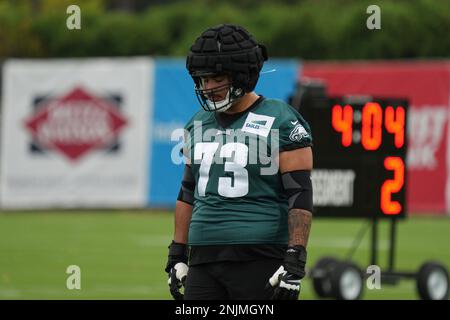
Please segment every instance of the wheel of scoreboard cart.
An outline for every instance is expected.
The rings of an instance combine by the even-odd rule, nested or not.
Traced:
[[[339,262],[335,267],[331,274],[331,286],[332,296],[337,299],[342,300],[357,300],[361,297],[363,290],[363,275],[361,271],[354,263],[348,262]]]
[[[324,257],[319,259],[312,269],[311,274],[313,285],[314,290],[320,298],[325,298],[332,297],[331,282],[331,273],[334,268],[338,263],[337,259],[333,257]]]
[[[434,262],[425,262],[420,268],[417,275],[417,287],[420,298],[426,300],[447,300],[449,296],[449,277],[447,269],[442,264]]]

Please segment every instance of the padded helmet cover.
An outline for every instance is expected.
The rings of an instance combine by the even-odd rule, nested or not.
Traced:
[[[231,75],[233,87],[242,89],[246,92],[253,91],[257,83],[263,64],[267,59],[267,52],[265,46],[257,43],[251,34],[246,30],[240,26],[228,24],[223,24],[208,29],[199,36],[191,47],[186,62],[186,67],[196,83],[199,87],[198,77],[209,74],[227,73]]]

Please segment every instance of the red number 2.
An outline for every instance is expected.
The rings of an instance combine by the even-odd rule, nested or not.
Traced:
[[[386,180],[383,184],[381,188],[381,209],[384,214],[389,215],[395,215],[400,213],[402,209],[401,204],[396,201],[392,201],[391,196],[392,193],[395,193],[400,191],[404,184],[404,169],[405,171],[403,160],[399,157],[387,157],[384,161],[384,167],[388,170],[394,171],[394,179]]]

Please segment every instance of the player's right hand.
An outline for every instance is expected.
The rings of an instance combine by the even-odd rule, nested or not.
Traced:
[[[170,290],[170,292],[172,296],[175,300],[182,300],[184,299],[184,295],[180,292],[181,288],[184,287],[188,269],[188,266],[184,263],[179,262],[181,263],[177,263],[174,267],[170,269],[168,282]]]
[[[177,243],[173,241],[172,242],[169,247],[169,251],[168,260],[165,270],[168,274],[168,283],[171,295],[176,300],[184,300],[184,295],[180,291],[182,287],[184,287],[188,269],[187,263],[188,261],[187,248],[186,244]]]

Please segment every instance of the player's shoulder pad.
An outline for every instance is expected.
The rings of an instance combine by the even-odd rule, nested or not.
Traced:
[[[268,112],[276,119],[273,124],[273,129],[279,129],[280,144],[281,148],[286,150],[290,148],[312,146],[312,136],[310,126],[300,113],[287,103],[278,99],[267,99],[265,107],[265,111]]]
[[[274,125],[279,128],[284,128],[282,127],[288,128],[292,126],[292,123],[298,123],[307,128],[309,132],[309,126],[307,122],[297,110],[287,103],[282,100],[278,99],[266,99],[266,104],[264,109],[269,113],[276,118]]]

